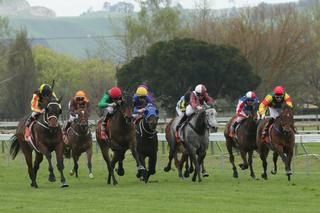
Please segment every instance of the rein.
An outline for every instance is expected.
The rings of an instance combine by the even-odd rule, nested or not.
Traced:
[[[144,123],[144,117],[139,123],[139,131],[135,131],[140,135],[141,135],[142,138],[143,136],[143,134],[144,132],[148,134],[149,135],[151,135],[147,138],[151,138],[157,133],[156,129],[153,131],[148,131],[145,126]]]

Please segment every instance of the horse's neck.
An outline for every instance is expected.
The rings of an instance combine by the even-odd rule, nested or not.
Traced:
[[[197,132],[197,133],[204,134],[206,129],[205,121],[206,117],[206,113],[202,114],[204,112],[200,112],[202,113],[197,114],[190,120],[190,124],[193,125],[193,126]]]

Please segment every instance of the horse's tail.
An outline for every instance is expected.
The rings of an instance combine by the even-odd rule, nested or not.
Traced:
[[[16,159],[15,158],[17,155],[20,149],[19,139],[18,138],[16,133],[15,135],[13,135],[10,139],[11,143],[12,141],[10,148],[10,154],[12,158],[12,159]]]

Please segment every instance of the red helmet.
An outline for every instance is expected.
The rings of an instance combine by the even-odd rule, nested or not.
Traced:
[[[108,92],[111,98],[120,98],[122,96],[122,92],[120,88],[118,87],[112,87]]]
[[[252,91],[248,91],[246,94],[246,98],[251,99],[255,99],[256,97],[256,93]]]
[[[276,86],[273,91],[275,95],[284,95],[284,88],[281,86]]]

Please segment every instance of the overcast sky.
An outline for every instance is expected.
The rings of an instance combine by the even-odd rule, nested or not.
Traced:
[[[90,7],[91,7],[95,10],[101,10],[103,3],[107,1],[111,3],[115,3],[121,1],[130,2],[135,4],[137,9],[137,5],[134,0],[26,0],[33,6],[44,6],[54,10],[58,16],[75,16],[79,15]],[[212,7],[218,9],[222,8],[226,8],[236,6],[236,7],[245,6],[249,6],[247,5],[253,6],[258,4],[262,2],[271,3],[294,2],[298,0],[211,0]],[[179,2],[186,8],[194,8],[194,0],[174,0],[175,2]]]

